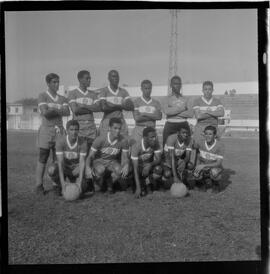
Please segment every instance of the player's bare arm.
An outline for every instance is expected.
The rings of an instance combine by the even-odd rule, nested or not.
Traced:
[[[92,178],[93,176],[93,161],[95,157],[96,151],[95,151],[90,148],[90,150],[86,160],[85,169],[86,178]]]
[[[100,103],[101,109],[103,112],[112,112],[118,110],[123,110],[123,109],[122,105],[116,105],[106,101],[102,99],[101,101],[100,99]]]
[[[85,155],[80,155],[79,164],[79,168],[80,168],[78,180],[77,182],[81,189],[82,189],[82,184],[85,172],[85,167],[86,163],[85,159]]]
[[[195,167],[195,173],[199,173],[202,169],[207,168],[209,168],[220,167],[222,163],[222,159],[217,159],[215,162],[211,163],[204,164],[200,164]]]
[[[219,117],[223,117],[225,114],[225,112],[223,107],[219,107],[215,110],[206,110],[205,113],[211,115],[209,116]]]
[[[127,149],[127,151],[123,150],[121,154],[121,164],[122,168],[121,173],[123,178],[127,177],[127,176],[129,172],[129,160],[128,153],[129,153]]]
[[[172,170],[174,183],[178,183],[179,181],[176,170],[175,160],[175,156],[174,149],[169,149],[169,153],[170,157]]]
[[[181,113],[186,110],[186,106],[185,105],[177,106],[170,106],[167,104],[165,104],[163,110],[166,115],[175,115]]]
[[[58,156],[57,154],[57,159],[59,174],[60,181],[62,189],[63,190],[66,183],[64,179],[63,164],[64,160],[63,159],[63,154],[59,154]]]
[[[56,110],[58,109],[49,109],[47,105],[43,104],[45,105],[41,105],[40,107],[40,111],[43,116],[48,119],[52,119],[56,117],[59,117],[60,115],[58,111]]]
[[[72,112],[76,115],[80,115],[89,114],[90,112],[89,110],[84,107],[84,105],[79,104],[75,102],[71,102],[70,105]]]
[[[132,159],[133,168],[135,181],[136,186],[135,197],[136,198],[140,198],[141,194],[141,189],[139,177],[138,166],[138,160]]]
[[[197,120],[210,118],[211,116],[210,114],[203,112],[200,111],[200,109],[194,109],[195,118],[197,119]]]

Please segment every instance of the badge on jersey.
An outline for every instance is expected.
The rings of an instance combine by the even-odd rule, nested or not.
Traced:
[[[111,103],[115,105],[121,105],[123,100],[123,98],[121,97],[111,96],[113,97],[106,97],[106,101]]]
[[[117,148],[107,147],[106,148],[102,148],[101,151],[102,153],[112,155],[117,155],[120,151],[121,150]]]
[[[140,113],[154,113],[155,111],[155,107],[151,106],[140,106],[138,109]]]
[[[61,104],[55,103],[49,103],[47,104],[49,108],[61,109]]]
[[[76,152],[69,151],[65,151],[64,154],[66,159],[70,160],[75,159],[79,158],[78,157],[78,153]]]
[[[93,103],[93,99],[92,98],[82,97],[81,98],[77,98],[76,101],[78,103],[88,105],[92,105]]]

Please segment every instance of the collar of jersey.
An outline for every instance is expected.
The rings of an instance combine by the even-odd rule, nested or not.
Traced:
[[[118,95],[119,90],[119,86],[116,91],[115,93],[110,87],[109,85],[108,87],[109,91],[115,95]]]
[[[111,142],[109,133],[110,135],[110,133],[109,131],[107,134],[107,139],[110,145],[115,145],[117,143],[117,139],[116,139],[112,142]]]
[[[216,144],[216,140],[215,138],[213,145],[209,147],[208,146],[206,140],[205,142],[205,146],[208,151],[210,151]]]
[[[141,143],[142,149],[143,151],[147,151],[151,148],[149,147],[146,149],[144,145],[144,139],[142,137]]]
[[[181,145],[179,139],[177,137],[177,140],[179,147],[183,147],[184,145],[184,141]]]
[[[58,95],[55,96],[57,97],[53,97],[49,91],[47,90],[46,92],[49,97],[55,102],[58,100]]]
[[[140,98],[143,99],[141,100],[147,104],[150,104],[152,102],[152,98],[148,101],[146,101],[143,97],[142,95]]]
[[[77,139],[74,145],[72,146],[69,141],[68,136],[67,134],[66,139],[67,143],[69,148],[72,149],[73,149],[77,146],[78,140],[78,136]]]
[[[201,97],[204,102],[208,105],[210,105],[212,103],[213,99],[213,96],[208,102],[203,96]]]
[[[80,88],[81,87],[77,87],[78,91],[82,93],[83,95],[87,95],[88,94],[88,90],[85,91],[87,92],[83,92]]]

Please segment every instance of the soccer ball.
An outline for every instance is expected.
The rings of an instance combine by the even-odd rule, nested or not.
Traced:
[[[81,190],[79,186],[75,183],[67,183],[67,184],[64,189],[63,194],[64,199],[68,201],[73,201],[78,199],[81,193]]]
[[[175,197],[179,197],[180,198],[186,196],[187,192],[188,192],[186,187],[182,182],[180,183],[173,183],[170,189],[171,195]]]

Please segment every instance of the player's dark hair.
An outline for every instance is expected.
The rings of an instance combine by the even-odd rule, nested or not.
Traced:
[[[141,83],[141,87],[145,84],[150,84],[152,87],[152,82],[151,81],[146,79],[147,80],[143,80]]]
[[[69,126],[77,126],[79,129],[79,122],[76,120],[69,120],[66,124],[66,128],[67,130],[71,127]]]
[[[120,118],[118,118],[114,117],[110,119],[109,122],[109,127],[113,126],[113,124],[121,124],[122,126],[122,122]]]
[[[114,72],[118,74],[119,77],[119,74],[117,70],[111,70],[108,72],[108,76],[109,78],[110,74]]]
[[[46,83],[50,83],[52,79],[58,79],[59,81],[60,78],[57,74],[53,73],[51,73],[47,75],[46,74],[45,81],[46,79]]]
[[[82,79],[84,75],[88,74],[89,76],[90,74],[90,72],[86,70],[82,70],[78,72],[77,76],[78,80]]]
[[[143,137],[147,137],[150,132],[156,132],[156,130],[152,127],[147,127],[143,129]]]
[[[207,85],[207,86],[211,86],[213,90],[213,86],[214,86],[212,81],[206,80],[208,81],[204,81],[202,87],[203,85],[203,87]]]
[[[204,130],[205,133],[208,129],[209,130],[213,131],[214,135],[216,135],[217,131],[216,127],[209,125],[210,126],[206,126]]]
[[[180,76],[176,75],[172,77],[170,81],[170,85],[171,85],[173,80],[176,79],[178,79],[181,83],[182,85],[182,81]]]

